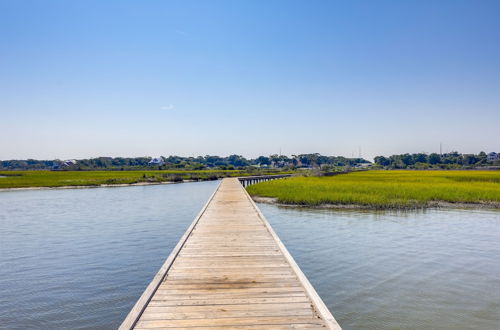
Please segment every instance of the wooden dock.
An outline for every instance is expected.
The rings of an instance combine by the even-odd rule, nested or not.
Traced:
[[[228,329],[341,329],[323,302],[295,262],[256,205],[236,178],[228,178],[223,180],[200,213],[193,222],[122,324],[120,329],[137,329],[180,328],[199,329],[205,328]]]

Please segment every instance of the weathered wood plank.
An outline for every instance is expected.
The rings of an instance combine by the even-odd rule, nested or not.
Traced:
[[[121,329],[197,328],[226,329],[230,328],[247,329],[317,329],[321,328],[340,329],[338,325],[279,239],[237,179],[224,179],[214,194],[190,227],[122,325]]]
[[[227,318],[205,319],[181,319],[149,320],[145,321],[141,320],[136,324],[140,328],[159,328],[183,327],[202,326],[206,327],[226,325],[231,326],[268,325],[271,330],[273,325],[280,325],[294,323],[324,325],[324,322],[318,318],[303,316],[301,317],[286,316],[282,317],[263,317],[241,318]]]
[[[291,324],[287,325],[273,325],[272,328],[274,330],[281,330],[302,329],[325,329],[325,327],[321,325],[309,324]],[[238,326],[237,329],[240,330],[269,330],[271,326],[267,325],[254,325],[252,326]],[[167,329],[180,330],[206,330],[208,327],[170,327]],[[234,329],[234,326],[212,326],[208,328],[211,330],[221,330]],[[149,329],[147,328],[140,328],[136,327],[135,329]],[[155,328],[160,330],[161,328]]]
[[[149,308],[141,315],[141,320],[145,321],[150,320],[174,320],[197,319],[210,319],[227,318],[272,317],[295,316],[300,316],[313,317],[313,312],[311,308],[307,308],[289,309],[283,308],[279,310],[270,309],[258,310],[239,310],[229,311],[222,308],[214,311],[193,311],[171,312],[164,312],[166,311],[156,312],[150,311]]]
[[[190,306],[170,306],[166,307],[154,306],[149,306],[148,311],[153,313],[164,312],[192,312],[199,311],[197,312],[218,311],[230,311],[265,310],[302,309],[307,309],[311,306],[309,302],[300,302],[296,303],[281,304],[273,303],[262,304],[257,303],[251,304],[250,303],[238,304],[226,304],[212,305]]]
[[[214,276],[211,274],[196,274],[195,276],[191,276],[191,274],[187,274],[183,275],[168,275],[169,283],[173,285],[178,283],[183,284],[208,283],[206,284],[215,283],[268,283],[266,282],[276,283],[278,278],[281,282],[289,280],[296,280],[297,278],[294,274],[289,275],[280,274],[278,275],[263,275],[261,274],[250,277],[248,276],[238,276],[238,274],[232,277],[226,276]]]
[[[205,300],[201,299],[172,300],[169,299],[163,300],[157,297],[150,301],[149,306],[206,306],[221,305],[244,304],[249,306],[253,304],[264,304],[262,305],[277,303],[286,305],[296,303],[306,303],[310,305],[310,300],[304,295],[300,296],[286,297],[271,297],[239,298],[222,298]]]

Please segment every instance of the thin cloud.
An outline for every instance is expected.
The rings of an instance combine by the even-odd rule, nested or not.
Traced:
[[[174,109],[174,105],[172,104],[167,104],[169,105],[165,105],[160,108],[160,109],[165,111],[172,110]]]
[[[182,30],[177,29],[173,31],[176,32],[174,33],[181,35],[187,35],[188,33]]]

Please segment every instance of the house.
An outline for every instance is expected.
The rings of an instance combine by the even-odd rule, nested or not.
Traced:
[[[153,158],[148,162],[148,166],[149,165],[161,166],[165,164],[165,163],[162,157],[157,157],[159,158]]]
[[[496,161],[500,161],[500,153],[492,152],[491,152],[487,154],[487,161],[493,162]]]
[[[373,164],[369,163],[359,163],[354,166],[357,168],[369,168],[373,166]]]
[[[77,160],[71,159],[73,160],[65,160],[62,164],[62,166],[70,166],[75,165],[77,164]]]
[[[51,169],[54,170],[60,170],[77,164],[77,160],[71,159],[73,160],[67,160],[63,161],[57,160],[54,161],[54,164]]]

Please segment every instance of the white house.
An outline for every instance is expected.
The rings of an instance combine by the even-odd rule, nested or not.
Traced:
[[[69,160],[65,160],[63,163],[63,165],[68,166],[75,165],[77,164],[77,160],[73,159]]]
[[[164,161],[162,157],[157,157],[159,158],[152,158],[151,161],[148,162],[149,165],[153,165],[160,166],[164,165],[165,162]]]
[[[54,165],[52,166],[52,170],[60,170],[67,167],[72,166],[77,164],[77,160],[71,159],[73,160],[63,160],[65,161],[58,160],[54,160]]]
[[[500,160],[500,153],[493,152],[489,152],[487,156],[487,160],[492,162],[495,161]]]

